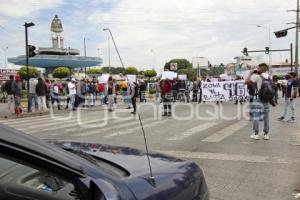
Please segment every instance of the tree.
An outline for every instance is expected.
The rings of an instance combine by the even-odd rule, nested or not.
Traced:
[[[65,78],[69,76],[70,76],[71,72],[69,68],[67,67],[59,67],[55,69],[54,68],[52,75],[53,73],[53,77],[56,78]]]
[[[150,70],[146,70],[144,73],[145,76],[149,78],[154,77],[158,74],[157,73],[154,69]]]
[[[34,78],[38,77],[39,73],[39,70],[38,72],[37,68],[29,66],[28,68],[29,70],[29,78]],[[27,77],[27,71],[26,67],[21,67],[19,70],[19,74],[21,78],[22,79],[26,79]]]
[[[188,80],[192,81],[197,79],[197,69],[189,68],[187,69],[181,69],[176,72],[180,75],[181,74],[186,74],[188,79]]]
[[[138,75],[138,71],[136,67],[130,66],[125,69],[125,74],[133,74]]]
[[[192,68],[192,64],[186,59],[173,59],[171,60],[165,64],[164,69],[166,70],[170,70],[170,64],[173,63],[177,63],[177,70],[184,69]]]
[[[102,72],[102,70],[98,68],[93,68],[88,70],[87,69],[87,74],[101,74]]]

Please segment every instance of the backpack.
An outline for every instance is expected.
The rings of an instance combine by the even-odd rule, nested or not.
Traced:
[[[270,79],[266,79],[262,76],[261,75],[262,80],[262,84],[260,89],[258,93],[260,101],[264,103],[267,103],[272,101],[275,95],[275,90],[276,86],[274,82]]]

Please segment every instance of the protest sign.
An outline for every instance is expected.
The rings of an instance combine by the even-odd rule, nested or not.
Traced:
[[[185,74],[180,74],[182,75],[178,75],[178,80],[187,80],[187,75]]]
[[[167,78],[171,80],[172,80],[177,77],[177,73],[170,71],[166,71],[162,72],[162,79],[167,79]]]
[[[214,101],[229,101],[242,100],[246,100],[249,96],[247,89],[247,85],[245,85],[244,81],[226,81],[222,82],[203,82],[201,87],[202,89],[202,97],[203,101],[213,102]]]
[[[108,74],[103,74],[100,76],[98,76],[98,83],[107,83],[110,75]]]
[[[136,82],[137,82],[137,78],[136,75],[133,74],[129,74],[125,76],[127,76],[127,81],[131,83]]]

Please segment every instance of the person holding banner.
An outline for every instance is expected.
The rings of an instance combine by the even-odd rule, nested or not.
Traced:
[[[162,80],[161,80],[159,85],[160,85],[162,100],[163,98],[163,104],[164,112],[163,116],[172,116],[171,110],[172,94],[172,81],[167,78]]]
[[[113,112],[114,110],[114,91],[115,89],[113,80],[111,76],[110,75],[108,82],[108,110],[109,112]]]
[[[255,71],[251,71],[248,76],[245,82],[245,84],[256,84],[257,91],[258,91],[253,98],[253,102],[251,108],[253,127],[253,134],[249,137],[255,140],[259,140],[260,139],[259,134],[259,121],[261,117],[262,114],[263,116],[264,126],[263,133],[264,131],[263,139],[268,140],[269,140],[269,104],[273,97],[272,96],[270,100],[262,94],[262,91],[265,91],[267,85],[272,83],[269,76],[267,72],[268,68],[267,64],[263,63],[262,63],[258,65],[257,72]],[[266,95],[269,92],[265,92]]]

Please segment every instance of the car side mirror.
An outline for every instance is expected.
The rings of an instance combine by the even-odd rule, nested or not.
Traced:
[[[92,192],[93,198],[91,199],[96,200],[119,200],[121,199],[119,193],[113,185],[108,182],[105,181],[100,179],[98,179],[90,182],[90,187]]]

